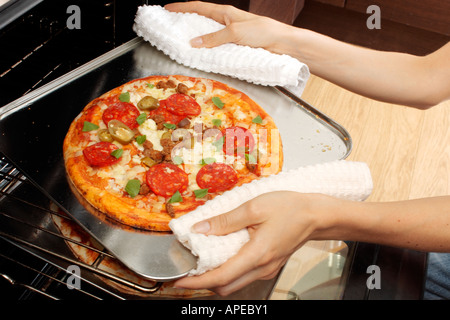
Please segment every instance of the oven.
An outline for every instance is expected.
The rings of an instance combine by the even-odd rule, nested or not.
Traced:
[[[61,219],[73,220],[52,204],[52,200],[38,188],[6,157],[0,153],[0,293],[3,298],[15,300],[105,300],[158,299],[162,284],[143,285],[127,278],[104,270],[101,266],[104,260],[114,261],[116,257],[93,239],[88,241],[63,235],[56,229],[53,223],[55,216]],[[95,59],[124,45],[134,45],[135,35],[131,28],[137,6],[145,3],[164,5],[164,1],[113,0],[99,1],[79,0],[75,1],[10,0],[0,2],[0,46],[1,50],[0,73],[0,106],[4,106],[41,88]],[[426,256],[418,252],[362,243],[338,243],[335,249],[331,250],[328,258],[320,264],[325,270],[319,268],[303,275],[304,279],[317,279],[317,271],[326,274],[337,272],[334,277],[322,281],[320,285],[309,291],[314,299],[420,299],[422,293]],[[271,299],[280,277],[269,281],[258,281],[228,298],[237,299]],[[367,266],[376,264],[388,272],[383,277],[383,291],[370,290],[365,283],[368,277]],[[68,243],[78,246],[96,254],[97,258],[91,263],[82,262],[73,255]],[[288,290],[282,294],[284,299],[302,299],[298,293]],[[82,13],[80,21],[70,20],[76,18],[77,9]],[[81,270],[82,278],[73,278],[81,273],[76,270]],[[220,299],[215,296],[199,298]],[[313,108],[304,103],[303,108]],[[70,286],[71,282],[80,285]]]

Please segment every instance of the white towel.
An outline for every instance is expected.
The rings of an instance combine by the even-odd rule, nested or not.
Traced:
[[[310,75],[309,68],[298,60],[287,55],[275,54],[261,48],[254,48],[230,43],[212,48],[193,48],[190,44],[191,39],[201,35],[217,31],[225,26],[209,18],[193,13],[178,13],[167,11],[162,6],[140,6],[137,11],[133,28],[137,35],[147,41],[177,62],[186,66],[208,72],[218,73],[261,85],[272,86],[282,86],[300,96]]]
[[[337,160],[330,162],[307,166],[259,179],[235,188],[207,202],[193,211],[177,219],[172,220],[169,225],[179,241],[198,257],[197,269],[191,271],[189,275],[198,275],[218,267],[238,252],[241,247],[250,239],[247,229],[223,236],[198,234],[191,231],[191,227],[196,223],[205,219],[233,210],[243,203],[264,193],[276,191],[294,191],[302,193],[319,193],[354,201],[363,201],[371,194],[373,186],[370,170],[364,162],[354,162],[342,160]]]

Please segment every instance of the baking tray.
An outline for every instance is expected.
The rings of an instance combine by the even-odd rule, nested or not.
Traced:
[[[0,109],[0,151],[37,187],[64,211],[75,219],[86,231],[129,268],[141,276],[159,281],[169,281],[186,275],[196,264],[196,258],[178,242],[173,234],[152,232],[127,228],[117,223],[106,221],[93,213],[93,209],[80,202],[68,181],[65,173],[62,146],[65,135],[72,121],[90,101],[104,93],[130,80],[158,74],[164,75],[177,74],[215,79],[242,91],[259,104],[272,116],[280,131],[285,154],[283,171],[306,165],[346,158],[351,151],[352,145],[351,138],[344,128],[301,99],[283,88],[259,86],[218,74],[207,73],[178,64],[138,37],[134,39],[40,88],[16,100]]]

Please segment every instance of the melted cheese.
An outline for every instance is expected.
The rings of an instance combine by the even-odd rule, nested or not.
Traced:
[[[195,190],[200,189],[196,181],[196,177],[198,172],[201,168],[203,166],[196,164],[187,164],[185,165],[184,166],[184,170],[188,175],[189,182],[188,191],[192,191]]]
[[[161,146],[160,140],[163,134],[164,134],[164,130],[157,130],[157,126],[154,120],[150,119],[147,119],[146,121],[139,126],[139,132],[143,135],[145,135],[147,140],[151,142],[153,144],[153,148],[158,151],[162,151],[163,149],[162,144]]]
[[[239,107],[237,107],[233,114],[234,118],[236,118],[238,120],[243,120],[247,118],[247,114],[245,114],[245,113],[241,111]]]
[[[124,151],[120,160],[118,163],[110,166],[96,169],[92,169],[97,176],[104,179],[108,180],[110,189],[119,192],[123,192],[124,189],[129,180],[139,178],[143,181],[143,175],[146,170],[143,166],[139,165],[134,166],[130,167],[130,163],[131,164],[137,161],[136,156],[132,157],[129,150],[124,150]]]

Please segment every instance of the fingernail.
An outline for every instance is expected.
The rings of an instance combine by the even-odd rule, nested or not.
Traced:
[[[207,233],[210,229],[210,223],[206,221],[202,221],[198,223],[196,223],[193,227],[193,231],[197,233]]]
[[[191,39],[191,41],[190,42],[193,47],[198,47],[202,46],[203,42],[202,37],[198,37]]]

